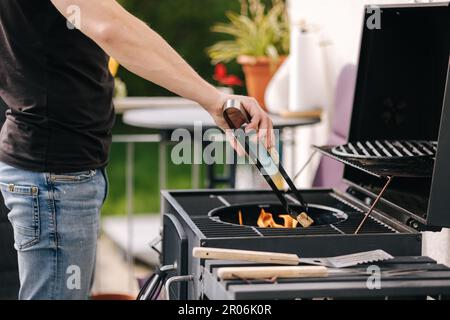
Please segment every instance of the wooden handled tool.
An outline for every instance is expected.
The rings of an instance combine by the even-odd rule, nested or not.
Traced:
[[[326,277],[329,275],[328,268],[321,266],[305,266],[301,267],[297,266],[287,266],[283,267],[227,267],[218,269],[217,274],[219,279],[224,280],[244,279],[249,280],[253,280],[277,278],[307,278]]]
[[[269,252],[248,251],[240,250],[225,249],[213,248],[204,248],[198,247],[193,249],[193,256],[197,258],[211,260],[245,261],[250,262],[261,263],[265,263],[287,265],[297,266],[299,264],[300,260],[298,256],[294,254],[275,253]]]
[[[344,268],[375,262],[393,259],[394,257],[382,250],[377,250],[358,253],[334,257],[324,258],[300,258],[294,254],[274,253],[270,252],[248,251],[227,249],[211,248],[193,248],[193,256],[197,258],[206,259],[236,261],[245,261],[250,262],[271,264],[290,265],[308,264],[309,265],[324,266],[332,268]]]

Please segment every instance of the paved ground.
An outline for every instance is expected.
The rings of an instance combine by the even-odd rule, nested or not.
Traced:
[[[130,251],[138,260],[142,261],[151,266],[159,266],[159,256],[155,251],[151,249],[149,244],[153,242],[155,239],[160,238],[161,220],[160,215],[156,214],[146,214],[142,215],[133,215],[130,226],[128,224],[129,220],[125,217],[108,217],[102,219],[102,229],[105,235],[126,252]],[[158,250],[160,250],[160,246],[157,244]]]
[[[96,275],[93,290],[94,294],[126,294],[136,296],[138,292],[137,278],[143,278],[149,276],[152,272],[150,268],[141,264],[134,264],[132,270],[129,269],[124,252],[111,240],[103,234],[99,241],[98,248],[97,264]]]

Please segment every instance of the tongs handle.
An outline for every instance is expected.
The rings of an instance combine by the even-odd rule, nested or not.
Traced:
[[[251,122],[251,117],[239,101],[233,99],[226,102],[223,109],[224,118],[231,129],[235,129],[235,136],[238,142],[244,149],[248,157],[250,157],[269,185],[286,209],[288,214],[294,215],[297,220],[298,213],[291,212],[291,210],[288,202],[273,180],[270,173],[273,169],[263,165],[258,156],[258,154],[250,145],[248,139],[246,139],[244,131],[246,126]],[[265,150],[264,155],[271,165],[271,166],[276,165],[276,173],[279,172],[289,187],[298,203],[302,208],[304,212],[307,212],[308,206],[306,202],[301,195],[283,167],[280,163],[276,164],[270,152],[262,146],[259,146]]]

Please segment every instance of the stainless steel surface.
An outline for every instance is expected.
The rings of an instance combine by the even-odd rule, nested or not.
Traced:
[[[155,297],[151,296],[154,295],[157,288],[159,285],[161,287],[164,280],[164,276],[161,276],[164,274],[170,271],[178,269],[177,268],[177,263],[173,263],[175,264],[163,266],[159,269],[159,273],[154,275],[149,283],[147,283],[139,294],[137,300],[141,300],[145,301],[150,300]]]
[[[165,293],[167,300],[170,300],[170,290],[171,286],[175,283],[184,282],[189,282],[194,280],[194,276],[192,275],[189,275],[185,276],[176,276],[169,279],[167,281],[165,285]]]
[[[334,257],[326,258],[310,258],[304,259],[300,258],[300,263],[305,264],[313,265],[324,266],[337,269],[350,267],[357,266],[357,265],[384,261],[393,259],[394,257],[382,250],[373,250],[375,251],[370,251],[353,254]]]

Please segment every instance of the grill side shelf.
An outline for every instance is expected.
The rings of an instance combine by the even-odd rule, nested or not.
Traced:
[[[432,176],[434,167],[434,160],[426,157],[417,157],[393,159],[363,159],[347,157],[343,157],[336,155],[332,151],[336,146],[313,146],[313,148],[324,155],[342,163],[369,174],[378,178],[399,177],[422,178],[427,178]]]

